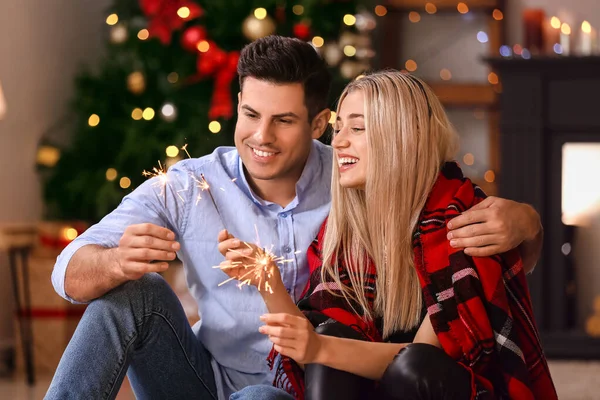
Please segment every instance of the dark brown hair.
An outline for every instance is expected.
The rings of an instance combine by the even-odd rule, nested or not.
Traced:
[[[299,39],[272,35],[257,40],[244,47],[241,53],[237,69],[239,77],[241,90],[243,90],[243,82],[247,76],[277,84],[298,83],[302,84],[304,89],[304,103],[307,108],[310,122],[320,112],[328,107],[328,99],[331,83],[331,76],[324,61],[310,44]]]

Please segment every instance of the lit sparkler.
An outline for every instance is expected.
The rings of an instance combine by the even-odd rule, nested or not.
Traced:
[[[280,256],[276,256],[271,249],[257,247],[255,253],[249,256],[237,250],[229,250],[245,257],[248,261],[244,262],[240,261],[232,262],[228,265],[218,266],[212,267],[223,270],[243,268],[241,273],[222,282],[217,286],[221,286],[228,282],[235,280],[240,281],[237,285],[240,289],[245,285],[250,286],[253,281],[257,282],[257,287],[259,291],[262,289],[272,294],[273,290],[269,282],[272,276],[272,268],[278,268],[277,264],[285,264],[293,260],[287,260]],[[243,242],[248,248],[254,250],[250,244]]]
[[[164,196],[165,209],[167,205],[167,195],[166,190],[167,186],[172,188],[169,182],[166,166],[162,165],[159,159],[158,163],[158,167],[153,167],[151,171],[144,170],[142,173],[143,176],[149,178],[157,178],[157,179],[153,186],[160,188],[159,196]],[[184,198],[180,194],[181,191],[185,191],[187,189],[183,189],[176,192],[177,196],[184,202],[185,202]]]

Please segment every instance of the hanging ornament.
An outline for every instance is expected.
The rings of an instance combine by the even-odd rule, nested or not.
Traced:
[[[163,119],[168,122],[171,122],[175,120],[177,116],[177,110],[175,106],[171,103],[165,103],[161,108],[160,112]]]
[[[243,21],[242,30],[243,33],[246,38],[252,41],[256,40],[274,33],[276,29],[276,25],[272,18],[267,15],[263,19],[259,19],[253,14],[251,14]]]
[[[355,25],[358,31],[363,32],[367,32],[375,29],[377,24],[375,19],[373,15],[365,10],[363,10],[356,15],[356,21]]]
[[[145,78],[143,74],[138,71],[130,73],[127,79],[127,86],[129,91],[134,94],[138,95],[144,92],[146,85]]]
[[[207,36],[205,28],[201,26],[192,26],[184,31],[181,40],[181,44],[184,49],[190,52],[196,52],[198,43],[206,39]]]
[[[50,168],[54,167],[59,160],[61,155],[60,149],[56,147],[48,145],[43,145],[38,148],[36,156],[36,163],[40,166]]]
[[[115,44],[119,44],[123,43],[127,40],[128,36],[128,32],[126,27],[122,24],[117,24],[110,28],[110,41]]]
[[[322,48],[323,57],[329,66],[335,66],[339,64],[343,57],[342,51],[337,43],[333,42],[327,42]]]
[[[310,28],[310,24],[307,22],[303,21],[298,23],[294,25],[293,30],[294,36],[302,40],[308,40],[311,36]]]

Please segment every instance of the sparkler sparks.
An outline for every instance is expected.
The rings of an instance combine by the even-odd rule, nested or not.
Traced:
[[[164,196],[165,209],[167,205],[167,195],[166,190],[167,186],[171,187],[167,173],[166,167],[158,160],[158,167],[153,167],[151,171],[144,170],[142,173],[143,176],[149,178],[157,178],[157,181],[152,185],[160,188],[159,196]],[[180,198],[182,202],[185,202],[184,198],[180,194],[181,191],[185,191],[187,189],[183,189],[176,192],[177,196]]]
[[[240,251],[231,249],[230,251],[237,253],[249,261],[244,262],[240,261],[232,262],[228,265],[216,266],[212,268],[218,268],[224,271],[232,269],[242,269],[239,273],[220,283],[218,286],[221,286],[228,282],[235,280],[240,281],[237,285],[240,289],[245,285],[251,286],[254,281],[259,291],[262,289],[272,294],[273,290],[269,282],[273,275],[273,268],[278,268],[277,264],[282,264],[294,261],[289,259],[287,260],[280,256],[276,256],[271,249],[257,247],[255,253],[249,256]],[[254,250],[250,244],[243,242],[248,248]]]

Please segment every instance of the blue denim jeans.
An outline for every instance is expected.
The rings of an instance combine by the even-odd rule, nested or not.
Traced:
[[[232,394],[229,398],[229,400],[294,400],[293,396],[283,390],[270,385],[251,385],[253,386],[248,386],[241,390],[237,392]]]
[[[139,280],[126,283],[90,303],[62,357],[45,399],[115,399],[126,372],[137,399],[217,399],[217,392],[210,355],[192,331],[179,300],[164,279],[157,274],[148,274]]]

